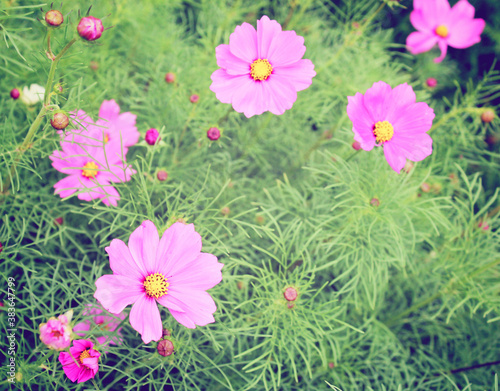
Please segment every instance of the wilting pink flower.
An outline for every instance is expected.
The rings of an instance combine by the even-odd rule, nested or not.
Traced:
[[[480,36],[485,26],[485,21],[482,19],[474,19],[475,9],[467,0],[459,0],[451,9],[448,0],[414,0],[414,9],[410,15],[410,20],[412,24],[418,31],[411,33],[407,38],[406,44],[409,51],[413,54],[418,54],[428,51],[437,44],[441,51],[441,55],[433,61],[437,63],[442,61],[446,55],[448,46],[460,49],[466,48],[480,42]]]
[[[73,345],[70,349],[70,352],[61,352],[59,355],[59,360],[63,367],[64,372],[72,382],[76,381],[79,383],[84,382],[92,378],[94,378],[99,369],[98,365],[100,353],[93,348],[93,344],[91,341],[82,339],[73,341]]]
[[[83,38],[88,41],[92,41],[96,40],[101,37],[103,30],[104,30],[103,25],[101,20],[92,16],[82,17],[77,27],[78,34]]]
[[[347,110],[348,115],[353,124],[354,139],[360,143],[363,150],[370,151],[375,146],[383,146],[385,156],[392,169],[399,173],[406,163],[406,159],[419,162],[432,153],[432,139],[426,132],[430,130],[435,115],[433,109],[423,102],[416,102],[416,97],[412,87],[405,83],[397,86],[393,89],[385,82],[379,81],[366,91],[364,95],[358,92],[355,96],[349,96]]]
[[[57,319],[53,317],[50,318],[47,323],[42,323],[39,325],[40,337],[41,341],[51,349],[62,350],[68,347],[71,342],[71,328],[69,324],[71,320],[72,311],[70,311],[65,314],[59,315]]]
[[[93,329],[92,334],[100,345],[117,344],[121,343],[121,338],[107,335],[99,335],[99,331],[95,331],[96,328],[107,333],[116,332],[120,337],[120,332],[121,328],[117,329],[121,321],[126,318],[125,314],[121,313],[116,316],[112,316],[104,314],[102,309],[91,304],[87,304],[83,314],[85,316],[92,316],[92,319],[88,319],[76,324],[73,328],[73,332],[82,337],[88,336],[89,332]]]
[[[144,342],[157,341],[162,337],[162,323],[157,303],[168,308],[173,317],[185,327],[192,328],[214,322],[213,314],[217,308],[212,298],[206,291],[220,282],[222,278],[221,271],[223,264],[219,263],[214,255],[201,252],[202,244],[201,237],[194,229],[194,224],[175,223],[166,230],[160,239],[155,225],[150,221],[144,221],[130,236],[127,246],[122,240],[114,239],[106,250],[110,259],[110,264],[113,274],[100,277],[96,282],[97,289],[94,296],[110,313],[118,314],[128,305],[133,304],[130,314],[130,322],[133,328],[140,333]]]
[[[211,75],[212,83],[210,88],[222,103],[231,103],[234,109],[248,117],[261,114],[266,111],[279,115],[290,109],[297,98],[297,92],[305,89],[310,86],[315,75],[314,65],[310,60],[302,58],[306,50],[303,37],[299,36],[293,31],[283,31],[279,23],[264,16],[257,22],[257,31],[252,25],[245,23],[237,27],[230,37],[229,45],[223,44],[216,48],[217,63],[220,68]]]

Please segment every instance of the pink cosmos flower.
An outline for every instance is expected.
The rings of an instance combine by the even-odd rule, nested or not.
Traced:
[[[399,173],[406,163],[406,159],[419,162],[432,153],[432,139],[426,132],[430,130],[435,115],[433,109],[423,102],[416,102],[416,97],[412,87],[406,83],[399,85],[393,89],[385,82],[379,81],[366,91],[364,95],[358,92],[353,96],[348,97],[347,113],[353,124],[354,139],[360,143],[363,150],[370,151],[375,146],[383,146],[385,156],[392,169]]]
[[[70,348],[70,352],[61,352],[59,355],[59,360],[63,367],[64,372],[72,382],[76,381],[79,383],[84,382],[92,378],[94,378],[99,369],[98,364],[100,353],[93,349],[93,344],[91,341],[82,339],[73,341],[73,347]]]
[[[54,317],[50,318],[47,323],[42,323],[39,325],[40,337],[41,340],[49,349],[62,350],[70,346],[71,340],[71,328],[69,324],[72,312],[69,312],[63,315],[59,315],[57,319]]]
[[[194,229],[194,224],[175,223],[166,230],[160,239],[155,225],[150,221],[144,221],[130,236],[127,246],[122,240],[114,239],[106,250],[110,259],[110,264],[113,274],[100,277],[96,282],[97,289],[94,296],[110,313],[119,314],[128,304],[133,304],[130,314],[130,322],[133,328],[140,333],[144,342],[158,341],[162,336],[162,323],[157,303],[168,308],[173,317],[185,327],[192,328],[214,322],[213,314],[216,310],[216,306],[212,298],[206,291],[219,283],[222,279],[221,270],[223,266],[214,255],[201,252],[202,244],[201,237]]]
[[[406,44],[409,51],[413,54],[418,54],[428,51],[437,44],[441,51],[441,55],[433,61],[437,63],[442,61],[446,55],[448,45],[454,48],[463,49],[480,42],[480,36],[485,26],[485,21],[482,19],[474,19],[475,9],[467,0],[459,0],[451,9],[448,0],[414,0],[414,9],[409,17],[412,24],[418,31],[411,33],[407,38]]]
[[[216,48],[217,64],[220,68],[211,75],[212,83],[210,88],[222,103],[230,103],[237,112],[243,113],[247,118],[267,111],[280,115],[292,107],[297,98],[297,92],[305,89],[310,86],[315,75],[314,65],[310,60],[302,58],[306,50],[303,37],[299,36],[293,31],[283,31],[279,23],[264,16],[257,22],[257,31],[252,25],[245,23],[237,27],[230,37],[229,45],[223,44]]]
[[[119,336],[121,328],[117,329],[120,323],[120,321],[126,318],[125,314],[121,313],[116,316],[112,316],[103,314],[103,310],[100,308],[91,304],[87,304],[83,314],[85,316],[93,316],[92,320],[88,319],[75,325],[73,328],[73,332],[80,336],[85,337],[93,328],[98,328],[105,332],[116,332]],[[107,335],[102,335],[95,338],[99,345],[114,344],[121,344],[121,338]]]

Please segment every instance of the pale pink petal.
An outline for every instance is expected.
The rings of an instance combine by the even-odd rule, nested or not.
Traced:
[[[413,54],[418,54],[429,51],[438,41],[437,36],[432,33],[425,33],[418,31],[411,33],[407,38],[406,43],[407,49]]]
[[[292,84],[296,91],[300,91],[305,89],[309,87],[312,83],[312,78],[317,74],[314,70],[314,65],[311,60],[307,59],[301,59],[293,64],[285,67],[277,67],[273,69],[273,74],[285,78]]]
[[[384,143],[383,147],[385,156],[387,161],[392,169],[398,173],[400,173],[401,169],[405,166],[406,162],[406,158],[403,153],[403,151],[399,150],[397,146],[389,141],[389,142]]]
[[[120,108],[116,101],[112,99],[113,100],[104,100],[102,104],[101,105],[99,112],[99,117],[105,119],[109,121],[114,121],[118,116],[120,112]]]
[[[449,15],[450,21],[455,21],[463,19],[474,19],[475,10],[473,6],[466,0],[460,0],[452,7]]]
[[[113,239],[110,244],[110,246],[105,248],[105,250],[109,256],[110,266],[115,275],[124,275],[135,279],[138,281],[143,281],[148,274],[143,263],[144,262],[137,262],[131,254],[126,244],[121,239]]]
[[[245,61],[250,64],[258,58],[257,47],[257,34],[255,28],[251,25],[247,23],[243,23],[241,26],[237,26],[234,32],[230,36],[229,44],[232,54]]]
[[[426,32],[427,33],[432,32],[435,28],[437,26],[431,25],[429,25],[427,20],[425,19],[423,14],[420,10],[416,9],[413,10],[410,15],[410,20],[414,28],[422,32]]]
[[[460,49],[467,48],[481,41],[481,37],[480,36],[484,29],[485,25],[485,21],[482,19],[478,19],[468,20],[462,19],[455,24],[451,26],[450,25],[449,36],[446,40],[451,47]]]
[[[371,115],[366,109],[363,100],[363,95],[359,92],[352,96],[348,96],[347,114],[353,125],[353,131],[355,135],[354,139],[360,143],[363,150],[369,151],[374,148],[376,139],[373,133],[373,124],[376,122]]]
[[[370,114],[374,121],[374,122],[387,120],[387,115],[389,111],[393,109],[392,88],[386,83],[382,81],[374,83],[366,92],[363,99],[364,104],[366,109]]]
[[[427,134],[408,134],[404,133],[398,134],[395,133],[393,138],[388,142],[384,144],[384,150],[390,143],[392,148],[397,149],[399,154],[412,161],[420,161],[432,154],[432,138]]]
[[[250,63],[239,58],[232,54],[230,50],[229,45],[222,44],[216,47],[216,53],[217,65],[222,68],[230,75],[248,75],[250,72]]]
[[[175,275],[186,267],[198,257],[201,251],[202,245],[201,237],[194,229],[194,224],[175,223],[164,232],[157,248],[156,257],[159,262],[158,266],[158,272],[168,278],[173,275]]]
[[[439,49],[441,50],[441,55],[433,60],[436,63],[440,63],[445,57],[447,53],[447,44],[446,40],[443,39],[439,39],[438,42]]]
[[[235,111],[242,113],[248,118],[252,117],[254,115],[259,115],[268,110],[266,98],[264,95],[264,84],[269,81],[254,81],[253,79],[249,78],[246,83],[239,88],[235,89],[232,101],[233,107]]]
[[[173,317],[180,323],[189,328],[195,328],[195,325],[202,326],[215,322],[213,315],[217,308],[211,296],[207,292],[200,290],[195,290],[188,288],[175,287],[168,293],[178,299],[182,304],[184,312],[170,311]]]
[[[74,331],[77,335],[84,336],[88,333],[82,333],[83,330],[83,332],[88,331],[90,331],[91,327],[90,326],[90,321],[87,320],[79,323],[74,326],[73,327],[73,333]]]
[[[98,193],[103,194],[99,197],[105,205],[117,206],[117,203],[120,199],[121,198],[116,188],[111,185],[104,185],[99,188],[99,189]]]
[[[132,307],[130,314],[130,322],[132,327],[141,334],[142,339],[145,344],[147,344],[152,341],[158,341],[162,336],[162,323],[157,304],[155,300],[145,295],[143,295]]]
[[[274,20],[270,20],[269,17],[264,15],[261,19],[257,21],[257,40],[258,44],[257,51],[258,58],[265,59],[269,59],[272,52],[274,48],[273,41],[281,34],[282,30],[281,26],[278,22]],[[302,56],[298,57],[301,58]]]
[[[55,194],[59,194],[61,198],[65,198],[71,195],[82,188],[84,187],[81,184],[77,175],[70,175],[57,182],[54,186],[55,190]]]
[[[231,103],[234,95],[235,90],[239,90],[243,85],[248,85],[249,81],[254,81],[248,75],[234,76],[228,74],[225,70],[221,68],[213,72],[211,76],[212,83],[209,89],[216,94],[217,99],[223,103]]]
[[[433,109],[423,102],[419,102],[409,105],[405,108],[403,107],[396,112],[397,116],[392,123],[395,133],[407,133],[411,134],[416,133],[420,134],[429,131],[432,126],[432,123],[435,116]]]
[[[125,307],[135,302],[145,295],[144,288],[141,282],[134,278],[118,275],[105,275],[96,280],[96,285],[97,289],[94,296],[108,312],[115,314],[120,314]]]
[[[424,0],[420,2],[414,3],[414,9],[417,9],[421,11],[423,15],[429,26],[435,26],[434,28],[446,21],[448,15],[450,11],[450,6],[447,0]]]
[[[389,109],[388,107],[386,117],[383,119],[389,121],[393,126],[401,116],[408,112],[408,106],[416,102],[416,96],[414,92],[412,87],[406,83],[404,83],[399,85],[392,89],[388,103]]]
[[[273,67],[289,66],[298,61],[304,56],[306,49],[304,43],[304,39],[302,36],[298,36],[295,31],[285,31],[276,36],[272,42],[272,44],[268,52],[268,57],[269,61]]]
[[[200,290],[206,290],[211,288],[221,282],[222,278],[221,270],[224,265],[218,262],[217,257],[208,253],[200,253],[196,259],[189,264],[189,268],[185,268],[172,276],[169,279],[171,286],[179,287],[177,286],[188,287]]]
[[[86,162],[86,158],[82,156],[79,156],[56,150],[49,157],[52,162],[52,165],[56,170],[65,174],[80,174],[82,169]]]
[[[128,243],[128,247],[135,262],[140,268],[141,272],[149,274],[158,272],[158,268],[156,260],[156,254],[159,242],[159,235],[156,226],[151,221],[146,220],[131,234]]]
[[[279,115],[283,114],[286,110],[291,109],[297,98],[297,92],[291,82],[289,82],[284,76],[273,74],[267,81],[263,83],[263,95],[266,102],[267,110],[274,114]]]

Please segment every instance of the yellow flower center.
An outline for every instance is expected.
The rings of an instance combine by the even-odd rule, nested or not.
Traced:
[[[391,123],[387,121],[379,121],[377,122],[376,122],[373,128],[373,132],[376,137],[376,141],[379,143],[388,141],[392,139],[394,133],[394,129]]]
[[[159,298],[167,294],[169,284],[163,274],[159,273],[155,273],[147,276],[143,283],[146,293],[149,297],[154,298]]]
[[[267,80],[268,78],[271,74],[273,70],[272,66],[271,65],[267,59],[256,59],[251,65],[251,70],[250,74],[252,78],[256,81],[260,81]]]
[[[79,361],[83,364],[84,364],[83,361],[85,358],[89,358],[91,357],[89,351],[89,349],[88,349],[86,350],[85,350],[81,353],[79,357]]]
[[[82,171],[82,175],[87,178],[91,178],[94,179],[98,173],[98,168],[99,168],[97,164],[91,161],[85,164]]]
[[[106,132],[104,138],[104,142],[106,145],[109,141],[109,136]]]
[[[439,36],[443,38],[446,38],[448,35],[448,28],[442,24],[435,29],[435,33]]]

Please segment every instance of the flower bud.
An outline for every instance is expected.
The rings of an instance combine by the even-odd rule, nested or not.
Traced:
[[[0,243],[0,254],[3,250],[3,246],[1,242]]]
[[[489,229],[489,225],[485,222],[479,222],[478,225],[479,228],[481,228],[486,231]]]
[[[99,67],[99,63],[98,62],[93,60],[94,61],[90,61],[89,66],[93,71],[97,71]]]
[[[150,128],[146,133],[145,138],[146,142],[150,145],[155,145],[157,141],[161,140],[160,139],[158,130],[154,128]]]
[[[219,139],[221,134],[219,129],[215,127],[210,127],[207,132],[207,136],[210,140],[215,141]]]
[[[284,292],[283,294],[285,299],[288,301],[294,301],[297,299],[298,295],[298,291],[293,287],[287,287]]]
[[[427,193],[430,191],[431,187],[428,183],[424,182],[421,186],[420,189],[421,187],[422,192]]]
[[[190,102],[193,103],[197,103],[199,100],[199,95],[195,94],[194,94],[190,96]]]
[[[407,160],[403,169],[406,173],[408,173],[412,170],[414,166],[413,162],[412,162],[408,160]]]
[[[261,215],[257,215],[255,219],[257,223],[257,224],[262,225],[265,223],[265,217]]]
[[[162,338],[164,338],[170,336],[171,336],[171,331],[168,329],[164,328],[162,331]]]
[[[16,88],[15,88],[10,91],[10,95],[12,99],[16,100],[18,99],[20,95],[20,91]]]
[[[335,366],[336,365],[332,362],[329,362],[328,365],[330,369],[333,369]]]
[[[433,88],[437,86],[438,82],[437,83],[437,79],[433,78],[427,78],[426,83],[426,84],[429,88]]]
[[[59,217],[54,219],[54,224],[58,226],[61,226],[63,223],[64,222],[63,217]]]
[[[356,150],[356,151],[361,149],[361,145],[358,141],[354,141],[352,144],[352,148]]]
[[[67,115],[61,112],[59,112],[54,114],[53,118],[50,122],[53,128],[57,130],[62,130],[66,128],[69,124],[69,119]]]
[[[161,340],[158,342],[157,349],[159,354],[165,357],[168,356],[172,355],[174,352],[174,344],[169,340],[164,339],[166,340]]]
[[[96,40],[101,37],[103,30],[104,30],[103,25],[101,20],[92,16],[82,17],[77,27],[78,33],[83,39],[90,41]]]
[[[49,10],[45,15],[45,20],[50,26],[54,26],[55,27],[59,26],[63,23],[64,19],[62,14],[60,11],[56,10]]]
[[[244,283],[242,281],[238,281],[237,283],[237,287],[240,291],[241,290],[244,288]]]
[[[371,205],[375,207],[378,207],[380,204],[380,202],[378,198],[372,198],[370,202]]]
[[[161,170],[157,172],[157,178],[159,181],[163,181],[167,180],[168,176],[168,173],[166,171],[162,170]]]
[[[222,215],[227,216],[230,214],[230,210],[229,207],[226,206],[222,208],[221,211]]]
[[[332,131],[330,130],[325,130],[323,133],[322,137],[325,139],[332,139],[333,135]]]
[[[61,83],[58,83],[54,85],[53,91],[57,94],[61,94],[63,91],[63,87]]]
[[[495,112],[491,109],[486,109],[481,115],[481,120],[486,123],[489,123],[493,121],[495,117]]]
[[[174,73],[168,72],[165,76],[165,81],[170,84],[175,82],[176,77]]]

